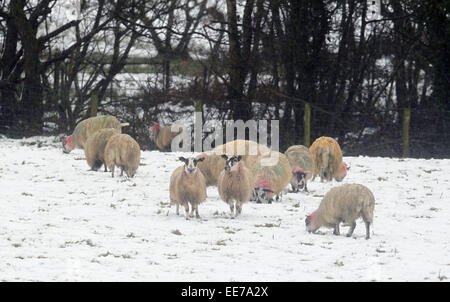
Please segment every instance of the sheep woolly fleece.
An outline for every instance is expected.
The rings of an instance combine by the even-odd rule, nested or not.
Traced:
[[[317,210],[311,215],[316,215],[315,219],[315,227],[325,226],[330,228],[341,222],[348,224],[352,224],[357,218],[362,217],[371,223],[373,223],[375,200],[373,193],[366,187],[360,184],[344,184],[333,188],[326,193]]]
[[[133,177],[137,170],[139,166],[141,153],[139,144],[130,136],[126,134],[118,134],[111,137],[110,138],[105,148],[105,161],[108,168],[112,173],[113,178],[114,176],[114,170],[117,165],[121,170],[121,176],[124,170],[129,177]]]
[[[84,149],[87,139],[93,134],[100,129],[107,128],[115,128],[120,134],[122,127],[127,125],[127,123],[121,124],[116,117],[107,115],[88,118],[78,123],[73,132],[71,138],[71,143],[73,148],[77,148]],[[69,147],[68,151],[72,150]]]
[[[313,180],[318,174],[322,180],[331,181],[333,177],[340,182],[346,174],[342,175],[342,169],[343,165],[342,158],[342,152],[340,147],[338,143],[332,138],[323,136],[316,139],[311,146],[310,150],[313,156],[314,167],[313,170]]]
[[[105,171],[107,166],[105,163],[104,155],[106,146],[111,136],[121,133],[117,129],[111,128],[104,128],[106,129],[101,129],[96,132],[87,139],[86,144],[84,150],[87,162],[90,167],[95,170],[101,167],[101,163],[105,165]]]
[[[200,170],[197,168],[195,172],[191,175],[185,172],[185,166],[183,165],[174,170],[170,178],[170,183],[169,187],[170,195],[170,203],[173,205],[183,205],[188,213],[189,205],[190,203],[193,209],[198,207],[198,205],[206,200],[206,186],[204,177]]]

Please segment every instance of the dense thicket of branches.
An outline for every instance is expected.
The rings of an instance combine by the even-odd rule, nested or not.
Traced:
[[[79,0],[78,17],[58,23],[52,20],[52,14],[57,8],[57,0],[33,1],[7,0],[0,3],[0,133],[34,135],[50,129],[57,132],[69,132],[79,120],[99,111],[121,115],[132,123],[131,131],[144,137],[147,121],[170,115],[172,107],[162,105],[177,104],[178,108],[190,110],[186,105],[203,105],[205,118],[211,110],[220,119],[280,119],[282,147],[303,143],[304,103],[310,103],[312,108],[312,138],[325,135],[339,138],[349,154],[401,155],[401,128],[404,109],[411,108],[411,150],[413,156],[450,156],[450,87],[449,83],[450,1],[388,0],[374,1],[338,0],[222,0],[215,3],[204,0],[171,0],[155,1],[133,0]],[[114,90],[114,84],[120,74],[133,71],[128,66],[138,66],[148,73],[162,76],[162,82],[138,83],[139,90],[125,93]],[[183,75],[183,84],[175,83],[174,78]]]

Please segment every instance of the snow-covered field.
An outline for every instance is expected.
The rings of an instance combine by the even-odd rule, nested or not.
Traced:
[[[0,281],[372,281],[449,281],[450,273],[450,160],[437,160],[355,157],[344,157],[352,167],[344,183],[363,183],[372,190],[376,198],[375,215],[372,238],[364,240],[364,224],[359,219],[353,238],[345,237],[346,228],[341,229],[342,236],[334,236],[331,229],[321,229],[320,234],[310,234],[305,231],[304,216],[316,209],[322,197],[336,182],[324,184],[317,180],[309,184],[310,193],[287,193],[281,202],[263,205],[248,203],[243,206],[243,215],[236,219],[229,219],[229,208],[219,197],[216,188],[209,188],[207,201],[198,208],[203,219],[186,221],[182,216],[176,216],[174,207],[169,208],[169,177],[174,168],[182,164],[176,160],[180,153],[143,152],[140,166],[135,179],[111,178],[110,173],[88,171],[82,149],[63,155],[59,139],[52,137],[36,137],[19,140],[0,138],[0,225]]]

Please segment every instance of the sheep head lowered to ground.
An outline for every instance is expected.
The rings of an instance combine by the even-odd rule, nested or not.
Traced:
[[[273,195],[277,195],[277,198],[283,190],[289,183],[292,177],[291,167],[288,160],[285,155],[275,151],[272,151],[268,154],[256,157],[249,157],[245,163],[247,168],[249,169],[253,176],[254,182],[254,191],[255,197],[258,203],[268,202],[269,204],[273,199]]]
[[[197,167],[198,163],[204,160],[204,158],[189,158],[179,157],[179,160],[185,164],[175,169],[171,176],[169,190],[170,188],[170,201],[171,205],[176,204],[176,214],[179,215],[179,205],[184,206],[186,219],[193,216],[194,211],[197,218],[200,218],[198,210],[198,205],[206,200],[206,187],[205,180],[202,173]],[[191,213],[189,216],[189,203],[191,206]]]
[[[112,128],[116,129],[121,134],[121,128],[129,125],[129,123],[120,123],[116,117],[112,116],[96,116],[84,120],[78,123],[73,132],[72,135],[68,136],[63,142],[63,153],[70,153],[73,149],[77,148],[84,149],[87,139],[93,134],[97,131],[104,128]]]
[[[218,181],[218,191],[221,198],[224,201],[230,206],[231,215],[235,217],[241,213],[243,204],[249,200],[252,193],[253,185],[253,180],[249,170],[245,166],[240,155],[238,156],[228,156],[224,154],[220,156],[225,160],[225,166],[220,175]]]
[[[361,216],[366,225],[366,239],[370,239],[370,225],[373,221],[375,200],[371,191],[365,186],[358,184],[344,184],[333,188],[325,194],[317,210],[307,217],[305,221],[306,227],[309,232],[315,232],[322,226],[334,228],[334,235],[340,235],[339,225],[342,222],[351,226],[347,235],[349,237],[353,234],[356,224],[355,220]]]

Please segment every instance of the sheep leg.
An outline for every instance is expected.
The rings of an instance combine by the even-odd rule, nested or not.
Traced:
[[[305,180],[305,186],[304,190],[305,192],[309,192],[307,188],[307,184]]]
[[[354,221],[353,221],[348,232],[346,236],[349,237],[351,237],[353,233],[356,226],[356,222]]]
[[[195,208],[195,214],[196,218],[200,219],[201,218],[199,214],[198,207],[198,205],[196,205]]]
[[[186,220],[189,220],[189,204],[187,203],[184,205],[185,209],[185,216]]]
[[[191,204],[191,210],[189,215],[191,218],[195,216],[194,215],[195,206]]]
[[[242,211],[242,202],[237,202],[236,207],[236,216],[240,215]]]
[[[177,204],[176,207],[176,215],[179,215],[179,204]]]
[[[366,235],[365,239],[368,240],[366,239],[370,239],[370,221],[363,221],[365,222],[366,230]]]
[[[104,172],[109,172],[107,170],[107,166],[105,162],[103,163],[104,167]]]
[[[124,176],[123,175],[124,170],[122,166],[121,168],[121,172],[120,176]]]
[[[333,233],[335,235],[340,235],[339,223],[335,224],[335,225]]]
[[[228,202],[230,206],[231,215],[234,216],[235,209],[234,202],[232,201],[230,202]]]
[[[109,168],[112,173],[112,177],[114,178],[114,174],[115,166],[113,165],[109,167]]]

